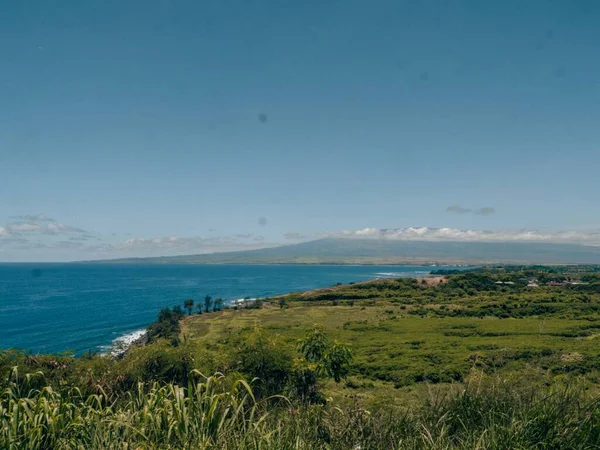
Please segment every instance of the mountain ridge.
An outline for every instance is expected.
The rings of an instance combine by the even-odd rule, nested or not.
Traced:
[[[332,238],[322,239],[261,249],[203,254],[172,256],[126,258],[92,261],[103,263],[195,264],[368,264],[381,265],[434,264],[512,263],[525,264],[600,264],[600,247],[588,246],[577,244],[525,242],[480,242],[434,241]]]

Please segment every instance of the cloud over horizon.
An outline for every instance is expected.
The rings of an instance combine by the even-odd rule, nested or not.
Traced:
[[[70,233],[90,235],[87,231],[80,228],[74,227],[59,223],[54,219],[48,217],[42,214],[35,215],[26,215],[13,217],[14,221],[7,223],[4,227],[0,227],[0,236],[30,234],[51,235],[72,234]]]
[[[450,228],[409,227],[405,228],[388,229],[366,228],[353,231],[332,232],[319,235],[324,237],[363,238],[374,239],[439,241],[476,242],[537,242],[582,244],[600,246],[600,230],[584,231],[561,231],[515,230],[494,231],[482,230],[465,230]]]
[[[314,234],[306,234],[299,232],[285,232],[279,239],[269,240],[253,233],[241,232],[228,236],[180,236],[176,235],[152,237],[137,236],[126,233],[127,238],[119,241],[114,233],[101,234],[88,232],[83,229],[61,223],[42,214],[19,216],[19,220],[0,226],[0,260],[37,260],[56,261],[168,256],[249,250],[272,247],[291,242],[299,242],[327,237],[359,239],[465,242],[524,242],[581,244],[600,247],[600,230],[576,231],[549,231],[524,229],[514,230],[486,230],[422,227],[390,228],[385,229],[369,227],[355,230],[337,231]],[[493,208],[468,209],[455,204],[452,208],[454,213],[488,215],[494,212]]]
[[[189,237],[174,236],[144,237],[130,237],[118,242],[114,233],[102,235],[89,232],[83,229],[61,223],[43,214],[12,216],[12,221],[0,227],[0,252],[7,255],[13,253],[13,260],[69,260],[102,259],[136,257],[167,256],[221,252],[262,248],[278,245],[278,243],[266,243],[264,237],[249,233],[240,233],[231,236]]]

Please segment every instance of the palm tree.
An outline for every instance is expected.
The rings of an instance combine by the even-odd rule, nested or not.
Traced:
[[[224,302],[222,298],[217,298],[214,302],[214,306],[213,311],[218,311],[222,309],[222,306]]]
[[[205,312],[209,313],[212,303],[212,298],[210,295],[206,295],[204,299]]]
[[[186,299],[184,302],[184,306],[188,311],[188,315],[191,315],[194,305],[194,300],[192,299]]]

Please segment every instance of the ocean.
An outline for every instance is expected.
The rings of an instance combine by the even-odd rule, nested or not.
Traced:
[[[246,297],[262,297],[329,286],[339,283],[359,282],[373,278],[423,276],[429,273],[432,267],[418,266],[339,266],[309,265],[165,265],[101,264],[0,264],[0,348],[14,348],[43,353],[71,351],[78,355],[88,351],[105,352],[116,343],[130,340],[155,319],[161,307],[182,304],[188,297],[200,301],[206,294],[230,301]]]

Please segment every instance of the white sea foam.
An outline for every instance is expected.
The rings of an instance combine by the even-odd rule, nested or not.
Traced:
[[[412,272],[383,272],[375,273],[375,278],[405,278],[417,276],[422,276],[429,275],[431,271],[414,271]]]
[[[247,302],[253,302],[257,300],[257,298],[242,298],[238,299],[232,300],[229,302],[233,305],[238,305],[243,304]]]
[[[140,329],[120,336],[113,340],[110,346],[103,348],[103,352],[102,354],[114,356],[118,356],[124,353],[128,348],[132,344],[146,335],[147,331],[146,329]]]

